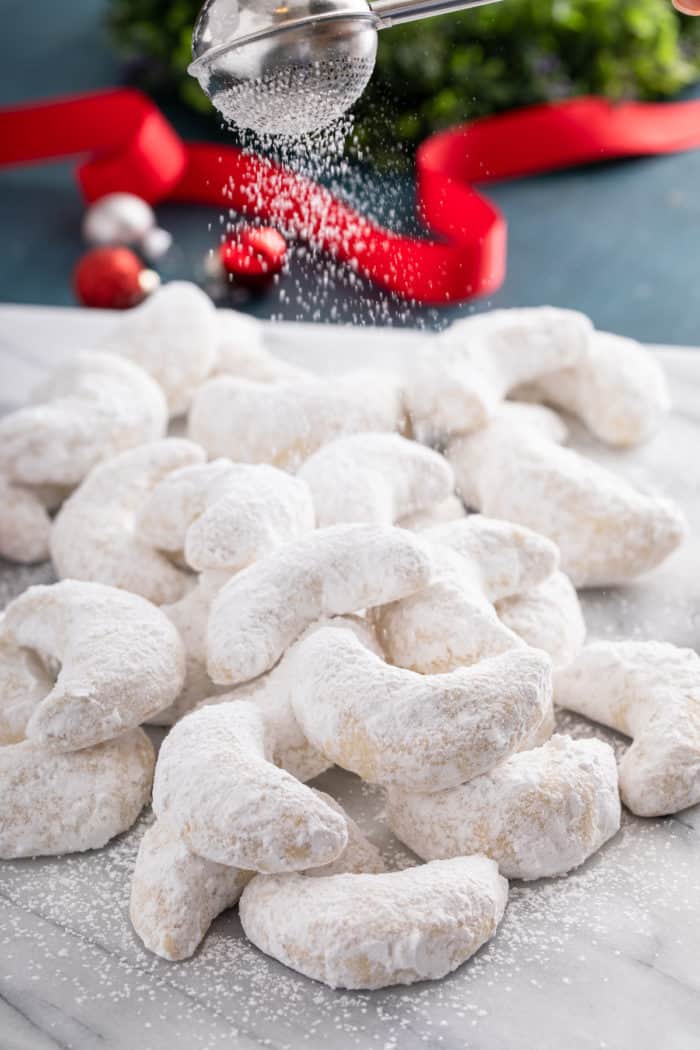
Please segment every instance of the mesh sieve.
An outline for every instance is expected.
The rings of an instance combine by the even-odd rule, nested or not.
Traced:
[[[194,62],[189,67],[226,121],[264,136],[298,137],[326,127],[343,115],[363,92],[373,72],[377,47],[377,22],[366,0],[208,0],[198,21],[193,40]]]
[[[376,55],[378,30],[409,21],[485,3],[489,0],[288,0],[206,0],[193,31],[193,61],[189,69],[228,122],[262,135],[297,137],[325,128],[343,115],[362,94],[372,74]]]
[[[230,86],[224,86],[212,94],[212,101],[227,121],[252,130],[261,135],[300,136],[327,126],[343,115],[362,94],[372,75],[375,58],[351,55],[327,60],[293,64],[266,75]]]

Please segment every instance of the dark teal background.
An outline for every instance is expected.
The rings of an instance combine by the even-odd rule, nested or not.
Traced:
[[[259,315],[342,320],[390,320],[394,323],[444,324],[452,316],[477,308],[548,303],[586,310],[598,326],[654,342],[700,344],[700,151],[677,156],[620,163],[489,187],[489,192],[506,213],[510,233],[509,274],[504,288],[491,300],[441,311],[407,310],[404,304],[388,302],[365,285],[351,290],[345,280],[322,291],[320,265],[296,263],[280,285],[262,297],[241,304]],[[121,72],[102,25],[106,0],[0,0],[0,105],[120,83]],[[0,171],[0,301],[54,304],[71,304],[70,272],[83,249],[80,236],[82,208],[68,164]],[[218,243],[218,218],[209,210],[170,206],[159,209],[159,220],[175,234],[176,247],[162,268],[165,277],[180,276],[202,279],[205,254]],[[392,207],[407,221],[412,209],[412,180],[363,173],[360,196],[375,215],[386,215]],[[211,127],[176,108],[167,112],[182,134],[201,138]]]

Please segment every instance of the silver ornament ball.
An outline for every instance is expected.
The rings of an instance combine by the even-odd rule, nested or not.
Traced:
[[[89,207],[85,215],[83,225],[83,234],[86,241],[92,246],[121,245],[139,245],[155,226],[156,220],[152,208],[143,200],[135,195],[127,193],[113,193],[102,198]]]

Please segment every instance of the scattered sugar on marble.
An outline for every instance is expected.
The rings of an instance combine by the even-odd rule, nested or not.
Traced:
[[[622,832],[582,869],[566,878],[525,885],[513,883],[505,920],[495,939],[463,967],[442,982],[370,993],[335,992],[302,978],[257,952],[244,938],[235,911],[218,919],[197,956],[174,966],[151,956],[138,942],[128,922],[129,883],[138,844],[151,815],[103,851],[61,858],[3,864],[0,983],[8,1001],[68,1047],[84,1045],[87,1029],[108,1039],[131,1032],[144,1050],[156,1050],[170,1040],[186,1038],[189,1047],[211,1047],[239,1034],[279,1048],[332,1045],[340,1050],[360,1045],[481,1047],[485,1024],[492,1040],[547,1009],[553,993],[574,1022],[587,1002],[596,1001],[601,1026],[614,1023],[619,986],[631,966],[642,974],[656,970],[674,979],[679,998],[692,992],[674,972],[674,952],[693,958],[700,948],[700,879],[690,848],[700,837],[694,812],[664,821],[639,821],[626,814]],[[382,793],[336,769],[318,779],[318,785],[336,795],[382,849],[390,866],[397,869],[416,863],[382,825]],[[621,739],[569,714],[561,716],[560,731],[597,736],[622,746]],[[66,1001],[69,988],[72,1017],[49,1003]],[[32,992],[38,981],[42,990],[41,1001]]]

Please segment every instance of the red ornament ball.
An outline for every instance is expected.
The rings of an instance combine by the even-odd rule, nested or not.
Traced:
[[[287,242],[281,233],[273,227],[242,227],[229,237],[221,246],[220,257],[224,270],[240,283],[254,287],[266,283],[268,279],[282,269],[287,254]]]
[[[74,289],[78,299],[84,306],[107,309],[127,309],[140,303],[159,283],[157,275],[152,271],[146,269],[137,255],[128,248],[120,247],[104,247],[94,249],[86,253],[76,267],[73,277]]]

